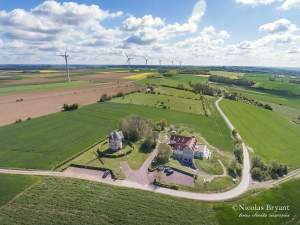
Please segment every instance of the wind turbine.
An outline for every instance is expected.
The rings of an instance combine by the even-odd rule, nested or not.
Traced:
[[[143,57],[145,60],[145,65],[148,66],[149,57],[147,56],[143,56]]]
[[[69,70],[68,60],[70,56],[68,54],[66,49],[65,52],[66,53],[59,55],[57,55],[63,57],[65,59],[66,67],[66,73],[68,80],[68,82],[71,82]]]
[[[179,66],[182,67],[182,61],[180,59],[179,64]]]
[[[127,61],[126,60],[128,67],[128,69],[130,69],[131,61],[132,60],[136,58],[132,57],[131,57],[126,54],[125,54]]]
[[[163,60],[159,59],[159,65],[162,66],[162,61]]]
[[[174,66],[174,59],[172,59],[171,64],[172,62],[172,66]]]

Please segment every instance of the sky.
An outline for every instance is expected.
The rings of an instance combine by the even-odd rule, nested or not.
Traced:
[[[166,65],[174,61],[175,64],[194,65],[216,65],[288,67],[300,67],[300,0],[183,0],[179,1],[171,0],[73,0],[64,1],[54,0],[49,1],[37,0],[11,0],[9,1],[0,1],[0,64],[62,64],[64,60],[56,55],[62,54],[67,48],[71,64],[126,64],[126,54],[134,58],[131,64],[145,64],[145,57],[149,59],[149,64],[158,64],[160,60]]]

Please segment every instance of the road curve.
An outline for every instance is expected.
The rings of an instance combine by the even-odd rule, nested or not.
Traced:
[[[0,169],[0,173],[26,175],[59,177],[80,179],[103,183],[116,186],[131,188],[158,193],[166,195],[189,199],[204,201],[222,201],[232,199],[237,197],[241,195],[246,192],[249,186],[250,182],[250,162],[248,150],[245,144],[242,142],[244,162],[241,182],[234,188],[228,191],[220,193],[195,193],[183,191],[173,190],[165,188],[158,187],[153,185],[144,185],[136,183],[131,181],[125,180],[117,180],[115,181],[103,179],[99,176],[91,176],[73,173],[59,172],[52,171],[30,170],[6,169]],[[223,99],[219,98],[215,104],[217,109],[227,124],[231,131],[234,127],[219,106],[219,102]]]

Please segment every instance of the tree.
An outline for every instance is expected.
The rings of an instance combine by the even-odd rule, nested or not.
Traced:
[[[239,148],[234,150],[234,154],[236,158],[236,159],[241,165],[243,162],[243,153],[242,149]]]
[[[254,156],[252,159],[252,168],[259,167],[257,168],[262,168],[264,164],[261,159],[257,156]]]
[[[146,152],[150,152],[155,148],[157,140],[158,140],[158,136],[159,136],[158,132],[154,131],[153,131],[146,136],[144,141],[142,145],[142,149]]]
[[[229,167],[228,168],[228,174],[234,178],[239,177],[237,176],[241,176],[242,170],[241,166],[236,161],[232,161]]]
[[[138,116],[131,116],[127,118],[122,120],[119,125],[120,131],[121,129],[123,133],[125,138],[126,139],[132,142],[135,142],[143,138],[145,138],[153,134],[153,124],[148,120]]]
[[[158,129],[161,131],[165,129],[168,125],[168,123],[166,119],[161,119],[157,124]]]
[[[156,157],[156,162],[159,164],[164,164],[169,162],[169,158],[170,158],[172,154],[172,150],[170,146],[168,144],[162,143],[160,145],[159,143],[158,150],[158,155]]]
[[[106,94],[103,94],[100,99],[99,102],[105,102],[110,100],[112,98]]]
[[[273,108],[269,105],[268,104],[264,105],[264,108],[268,110],[271,110],[272,112]]]
[[[251,170],[251,175],[254,180],[262,181],[264,180],[264,176],[263,173],[260,168],[256,167]]]

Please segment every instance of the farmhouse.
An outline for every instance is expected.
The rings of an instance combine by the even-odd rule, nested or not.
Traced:
[[[115,150],[113,151],[117,151],[123,148],[123,142],[124,136],[122,132],[123,131],[115,131],[110,134],[108,140],[109,138],[109,145],[110,149]]]
[[[201,158],[210,159],[211,157],[211,152],[207,147],[206,145],[197,143],[197,139],[194,137],[188,137],[177,135],[171,135],[170,139],[169,144],[172,148],[173,152],[173,157],[178,160],[184,163],[192,163],[193,159],[196,158]]]

